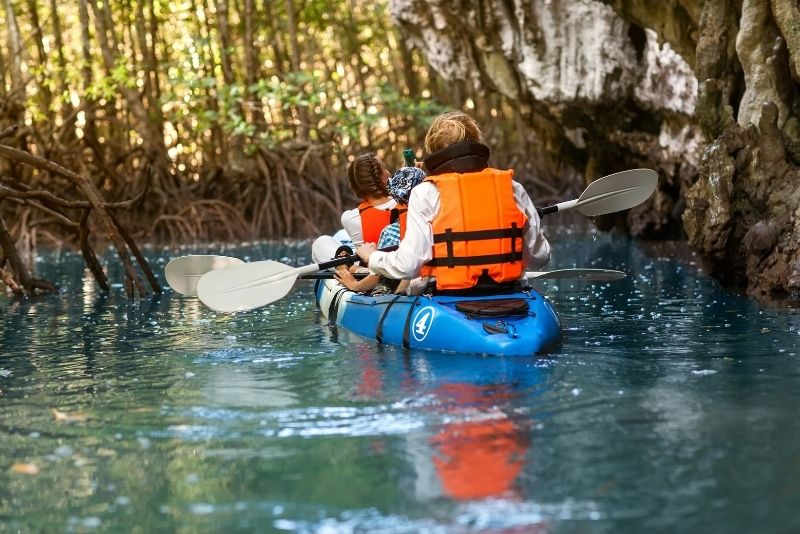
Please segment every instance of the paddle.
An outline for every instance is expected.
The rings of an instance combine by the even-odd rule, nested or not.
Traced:
[[[171,288],[182,295],[195,296],[197,282],[201,276],[210,271],[244,263],[241,259],[232,257],[213,255],[188,255],[172,259],[165,268],[165,277]]]
[[[235,265],[240,265],[245,262],[237,258],[224,256],[212,256],[188,255],[171,260],[165,268],[166,278],[171,288],[184,296],[196,296],[196,287],[198,279],[207,272]],[[550,271],[535,272],[530,270],[526,274],[529,279],[581,279],[591,282],[600,282],[620,280],[626,276],[624,272],[615,270],[586,268],[570,268]],[[302,275],[297,278],[306,280],[332,279],[334,274],[331,270]],[[258,268],[263,269],[269,269],[269,275],[284,271],[276,266]],[[354,273],[354,277],[358,279],[365,277],[370,273]],[[273,264],[277,262],[263,262],[263,265]]]
[[[574,209],[587,216],[595,216],[625,210],[640,204],[652,194],[657,184],[658,176],[655,171],[648,169],[634,169],[606,176],[592,182],[580,196],[579,198],[543,208],[536,208],[540,216],[567,210]],[[174,268],[177,277],[184,276],[198,277],[210,270],[229,266],[236,262],[235,258],[220,256],[187,256],[173,260],[167,267],[168,272],[173,262],[180,262]],[[167,271],[167,281],[174,290],[186,295],[193,295],[196,282],[185,282],[179,278],[173,281]],[[195,261],[191,258],[224,258],[217,264],[204,259]],[[178,268],[186,269],[186,274]]]
[[[658,175],[655,171],[648,169],[633,169],[606,176],[592,182],[585,190],[578,199],[567,201],[543,208],[537,208],[540,217],[550,213],[554,213],[571,209],[576,209],[582,214],[591,217],[621,211],[639,205],[650,197],[656,188],[658,180]]]
[[[257,262],[209,272],[202,276],[197,283],[197,294],[202,302],[214,310],[225,312],[243,311],[263,306],[282,298],[289,292],[297,277],[358,260],[356,254],[322,263],[293,268],[277,262]],[[637,169],[613,174],[592,182],[578,199],[540,209],[541,215],[577,208],[580,213],[589,216],[594,216],[627,209],[640,204],[652,194],[657,184],[657,173],[648,169]]]
[[[341,265],[349,264],[359,260],[358,255],[352,254],[321,263],[296,268],[277,262],[269,260],[236,265],[223,269],[211,271],[203,275],[197,283],[197,295],[202,302],[211,309],[222,312],[244,311],[264,306],[280,299],[288,293],[298,277]],[[395,246],[381,249],[383,251],[397,250]]]
[[[334,273],[319,273],[321,270],[345,264],[357,259],[357,255],[353,255],[318,264],[294,267],[270,260],[247,263],[209,272],[202,276],[197,283],[197,295],[204,304],[215,311],[226,312],[246,311],[264,306],[280,299],[290,292],[297,278],[308,278],[312,279],[332,277]],[[564,269],[545,272],[532,272],[526,273],[529,279],[583,279],[589,281],[609,281],[618,280],[626,276],[625,272],[603,269]]]
[[[617,270],[613,270],[592,268],[569,268],[557,270],[537,272],[533,271],[526,272],[527,279],[581,279],[593,282],[602,282],[619,280],[626,277],[626,273]],[[306,280],[331,279],[334,277],[334,272],[330,271],[319,272],[300,276],[298,278]],[[352,275],[358,279],[366,277],[370,273],[366,272],[357,272]]]
[[[537,272],[527,271],[526,275],[528,279],[571,279],[576,278],[594,282],[603,282],[620,280],[627,276],[625,272],[615,270],[591,268],[567,268],[557,270],[541,272]]]

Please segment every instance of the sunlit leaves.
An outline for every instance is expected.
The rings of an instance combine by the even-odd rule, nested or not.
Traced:
[[[292,48],[286,2],[252,2],[252,43],[245,42],[245,2],[229,2],[227,54],[223,54],[222,33],[215,1],[189,0],[103,0],[95,10],[90,3],[88,26],[82,29],[77,0],[57,2],[62,46],[56,50],[51,13],[44,3],[39,19],[49,56],[45,64],[40,64],[33,40],[24,41],[28,51],[22,58],[27,74],[36,82],[26,91],[25,106],[28,121],[61,123],[65,118],[56,115],[86,102],[104,103],[101,115],[109,118],[94,125],[105,139],[116,136],[108,129],[131,128],[133,143],[142,142],[141,114],[130,114],[130,97],[156,108],[147,110],[148,120],[159,121],[168,146],[182,145],[182,150],[169,151],[169,157],[192,173],[199,171],[210,153],[224,155],[226,138],[236,138],[250,155],[260,147],[273,148],[296,137],[302,129],[310,141],[328,143],[333,155],[350,143],[393,144],[399,134],[403,140],[417,138],[429,117],[441,110],[437,104],[406,95],[400,68],[402,62],[385,3],[360,0],[326,0],[294,1],[300,70],[291,69]],[[105,14],[106,38],[113,50],[100,50],[98,13]],[[30,18],[19,8],[17,15],[22,35],[35,35]],[[41,96],[44,88],[54,97],[49,110]],[[7,29],[0,26],[0,47],[8,42]],[[89,59],[84,58],[84,44],[88,45]]]

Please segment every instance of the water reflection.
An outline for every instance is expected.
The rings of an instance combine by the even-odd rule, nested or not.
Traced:
[[[82,292],[83,268],[77,255],[40,266],[66,289],[62,295],[22,301],[0,300],[0,402],[4,414],[0,421],[0,530],[205,531],[242,530],[439,532],[548,530],[630,532],[674,530],[677,517],[685,531],[797,530],[800,429],[793,423],[800,398],[800,367],[797,361],[800,318],[791,311],[770,310],[721,289],[668,247],[647,251],[637,242],[612,236],[578,237],[559,238],[553,268],[580,266],[618,268],[630,273],[622,282],[595,285],[565,280],[538,283],[559,311],[567,332],[561,350],[547,358],[496,358],[406,351],[369,342],[319,323],[309,284],[300,281],[290,296],[262,310],[230,316],[215,315],[196,301],[167,293],[162,298],[128,301],[119,287],[109,294]],[[288,258],[303,264],[307,243],[280,243],[226,251],[233,256]],[[757,512],[741,503],[760,503]],[[170,255],[153,260],[163,267]]]
[[[476,402],[483,392],[481,388],[457,383],[443,392],[444,395],[453,395],[457,407],[452,408],[457,412],[449,414],[457,421],[445,423],[439,432],[429,440],[438,453],[434,458],[434,463],[446,495],[458,500],[517,497],[513,484],[522,469],[529,443],[529,437],[520,426],[514,424],[502,410],[492,406],[493,396],[482,400],[487,403],[481,411]],[[465,411],[464,404],[470,407]]]
[[[529,456],[532,421],[515,413],[515,406],[530,395],[540,395],[544,392],[550,361],[511,359],[401,352],[393,349],[375,351],[370,344],[361,343],[356,346],[360,378],[357,388],[359,398],[379,400],[393,388],[414,393],[426,409],[421,415],[430,421],[422,433],[411,433],[407,438],[407,455],[415,474],[414,497],[423,501],[444,497],[459,501],[487,499],[515,499],[521,496],[520,490],[515,483]]]

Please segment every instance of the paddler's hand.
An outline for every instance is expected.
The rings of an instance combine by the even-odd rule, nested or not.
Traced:
[[[334,278],[342,285],[352,291],[357,283],[357,281],[350,271],[345,269],[337,270],[334,274]]]
[[[376,243],[365,243],[356,249],[356,253],[366,265],[368,265],[371,254],[377,250]]]

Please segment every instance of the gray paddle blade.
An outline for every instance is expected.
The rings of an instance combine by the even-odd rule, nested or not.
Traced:
[[[616,270],[589,268],[569,268],[543,272],[527,272],[526,274],[529,279],[579,279],[596,282],[615,281],[626,277],[626,273]]]
[[[606,176],[591,183],[579,198],[575,206],[581,214],[588,216],[596,216],[624,210],[637,206],[649,198],[656,189],[658,181],[658,174],[650,169],[633,169]]]
[[[267,305],[285,296],[291,289],[298,275],[299,269],[275,261],[268,260],[232,266],[224,269],[211,271],[202,276],[197,283],[197,295],[203,304],[216,311],[228,313],[253,309]]]
[[[187,296],[195,296],[197,282],[201,276],[210,271],[225,268],[234,265],[238,265],[244,262],[240,259],[232,257],[213,255],[188,255],[172,259],[165,268],[165,277],[170,287],[178,293]]]

